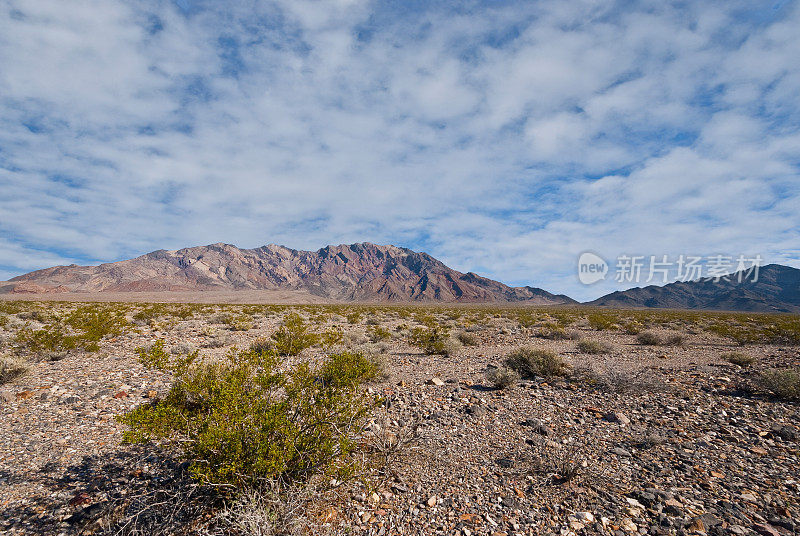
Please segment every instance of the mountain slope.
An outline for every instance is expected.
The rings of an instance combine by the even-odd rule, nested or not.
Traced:
[[[741,283],[735,273],[728,282],[723,280],[716,282],[707,279],[685,282],[678,282],[660,286],[639,287],[611,293],[589,303],[598,306],[730,310],[772,312],[800,312],[800,270],[786,266],[771,264],[760,268],[758,279],[755,283],[743,273]]]
[[[282,246],[269,245],[253,249],[242,249],[226,244],[193,247],[174,251],[158,250],[133,259],[96,266],[59,266],[36,271],[11,279],[5,290],[15,293],[71,292],[132,292],[228,290],[301,290],[333,300],[352,301],[523,302],[537,304],[577,303],[567,296],[555,295],[534,287],[512,287],[474,274],[455,271],[429,255],[398,247],[364,243],[348,245],[329,246],[314,252],[293,250]]]

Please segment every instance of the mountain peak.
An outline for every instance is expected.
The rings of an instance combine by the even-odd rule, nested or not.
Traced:
[[[300,291],[336,301],[421,301],[444,302],[522,302],[534,304],[576,303],[566,296],[555,296],[543,290],[526,287],[513,288],[475,274],[464,274],[448,267],[430,255],[395,246],[363,243],[330,245],[315,251],[295,250],[282,245],[269,244],[253,249],[242,249],[230,244],[217,243],[172,251],[158,250],[133,259],[100,265],[50,268],[19,276],[3,288],[8,292],[48,292],[55,288],[60,292],[202,291],[213,290],[275,290]]]

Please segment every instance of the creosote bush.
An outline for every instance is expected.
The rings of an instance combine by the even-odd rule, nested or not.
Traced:
[[[762,373],[760,379],[763,386],[769,391],[780,398],[791,400],[800,400],[800,367],[785,369],[771,369]]]
[[[516,350],[507,355],[505,361],[505,365],[518,373],[524,378],[531,378],[537,376],[544,377],[563,376],[567,374],[568,370],[568,365],[561,356],[552,351],[544,349],[535,349],[524,347]]]
[[[279,355],[288,356],[293,356],[297,355],[305,349],[314,345],[320,342],[320,335],[311,331],[309,327],[299,315],[295,313],[290,313],[284,318],[282,326],[275,332],[271,336],[275,352]]]
[[[316,367],[303,363],[284,369],[275,353],[231,350],[222,361],[203,361],[197,353],[171,360],[159,340],[149,350],[140,350],[140,359],[146,366],[174,374],[174,383],[164,398],[138,407],[118,419],[129,427],[123,436],[126,442],[164,441],[190,462],[190,473],[202,482],[225,487],[242,488],[277,480],[301,483],[316,475],[342,480],[358,468],[350,456],[357,447],[355,435],[377,402],[374,398],[364,396],[359,386],[376,375],[375,365],[360,354],[346,352],[332,355]]]
[[[422,350],[429,355],[434,355],[438,354],[445,355],[453,348],[448,348],[449,334],[447,329],[437,325],[431,327],[423,328],[419,327],[413,328],[410,335],[411,343]]]

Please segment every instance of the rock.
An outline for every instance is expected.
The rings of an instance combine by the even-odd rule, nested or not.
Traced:
[[[621,447],[614,447],[611,452],[621,457],[630,457],[632,456],[631,452]]]
[[[129,397],[127,392],[123,390],[116,393],[114,396],[115,399],[120,399]]]
[[[546,425],[538,419],[527,419],[521,423],[522,426],[526,426],[531,428],[535,432],[541,435],[546,436],[552,435],[553,432],[551,428]]]
[[[687,532],[695,534],[700,533],[705,534],[706,530],[705,525],[700,517],[694,517],[686,528]]]
[[[435,495],[428,498],[427,503],[428,507],[434,507],[437,503],[438,498]]]
[[[728,528],[728,532],[729,532],[738,536],[743,536],[748,533],[747,529],[740,525],[730,525]]]
[[[509,468],[513,467],[514,463],[514,461],[510,459],[506,458],[500,458],[496,460],[497,465],[504,468]]]
[[[782,536],[780,531],[771,525],[766,523],[758,523],[753,525],[752,529],[764,536]]]
[[[15,398],[11,391],[4,389],[0,389],[0,402],[7,403],[13,402]]]
[[[774,424],[771,429],[771,434],[785,441],[790,441],[794,440],[797,436],[797,432],[791,427],[787,425]]]
[[[32,398],[34,395],[33,391],[28,390],[27,390],[16,393],[16,398],[19,400],[26,400]]]
[[[466,413],[472,416],[477,417],[481,417],[485,416],[487,411],[483,406],[475,405],[471,405],[466,408]]]
[[[620,412],[612,412],[605,414],[604,419],[609,422],[617,423],[623,426],[630,424],[630,419],[624,414]]]
[[[426,381],[426,385],[440,386],[444,386],[445,384],[442,380],[437,377],[434,377]]]
[[[148,390],[146,394],[146,398],[153,399],[158,398],[158,392],[154,390]]]

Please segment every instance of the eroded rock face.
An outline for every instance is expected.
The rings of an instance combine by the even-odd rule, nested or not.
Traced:
[[[363,243],[349,245],[329,246],[313,252],[295,250],[274,244],[252,249],[242,249],[226,244],[215,244],[172,251],[159,250],[133,259],[96,266],[59,266],[33,272],[11,279],[10,292],[95,292],[140,292],[203,290],[303,290],[329,299],[354,301],[521,302],[540,304],[576,303],[569,298],[532,287],[513,287],[470,273],[464,274],[448,267],[429,255],[398,247]]]

